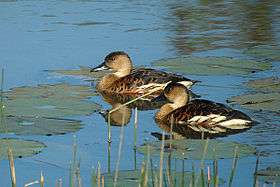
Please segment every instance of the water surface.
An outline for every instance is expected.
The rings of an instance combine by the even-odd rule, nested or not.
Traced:
[[[246,55],[242,52],[250,47],[261,45],[268,45],[279,46],[280,36],[280,1],[186,1],[182,0],[174,2],[168,1],[93,1],[87,0],[60,1],[54,0],[48,1],[22,0],[20,1],[0,1],[0,68],[5,68],[5,90],[20,86],[32,86],[49,83],[91,84],[78,78],[49,73],[43,70],[62,69],[74,69],[80,66],[93,66],[102,62],[105,55],[114,50],[123,50],[129,53],[135,65],[150,66],[151,62],[158,59],[186,55],[209,56],[222,56],[255,59]],[[88,116],[72,117],[83,121],[83,128],[76,132],[64,135],[48,136],[1,134],[0,137],[12,137],[37,140],[46,144],[47,148],[41,153],[32,157],[15,160],[18,184],[19,186],[39,178],[40,172],[44,171],[46,186],[53,186],[60,177],[66,187],[68,183],[68,168],[72,155],[73,134],[77,139],[79,156],[81,160],[81,173],[84,186],[89,186],[90,174],[99,161],[103,172],[107,172],[107,128],[106,123],[101,115],[95,113]],[[280,164],[280,114],[265,112],[254,112],[234,106],[260,121],[258,125],[243,133],[222,138],[222,140],[230,140],[248,144],[257,148],[262,154],[260,168],[264,168]],[[201,85],[195,86],[193,90],[208,99],[223,103],[231,96],[242,94],[250,91],[242,84],[248,80],[271,76],[280,75],[279,62],[275,61],[271,70],[244,76],[203,76],[185,75],[190,78],[201,80]],[[156,125],[153,118],[155,110],[139,112],[138,145],[150,140],[156,140],[150,132],[161,132],[160,128]],[[256,156],[239,159],[236,176],[232,186],[252,186]],[[120,170],[134,169],[133,132],[133,119],[125,128],[124,141]],[[120,128],[112,126],[112,136],[111,165],[114,169],[117,158],[117,153]],[[0,186],[10,186],[8,160],[1,160]],[[230,173],[231,160],[226,159],[220,161],[221,177],[227,180]],[[99,97],[93,97],[93,101],[101,104],[103,109],[109,109],[110,105],[106,103]],[[141,166],[143,156],[137,153],[137,168]],[[191,164],[186,164],[188,170]]]

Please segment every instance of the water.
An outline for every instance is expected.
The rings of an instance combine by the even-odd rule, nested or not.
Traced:
[[[130,54],[134,64],[140,66],[150,66],[151,62],[158,59],[183,55],[244,57],[243,50],[250,47],[262,44],[279,46],[280,38],[280,3],[276,1],[182,1],[122,1],[74,1],[42,1],[26,0],[18,1],[0,0],[0,67],[5,69],[5,90],[19,86],[66,82],[73,84],[90,84],[76,78],[57,76],[44,71],[54,69],[74,69],[80,66],[93,66],[102,62],[105,55],[114,50],[123,50]],[[39,178],[41,170],[45,176],[46,186],[54,186],[56,181],[61,177],[65,187],[68,182],[68,168],[72,155],[73,134],[77,137],[78,149],[81,160],[81,173],[84,185],[89,187],[90,175],[92,167],[96,167],[99,160],[103,172],[107,172],[107,129],[105,121],[101,115],[95,113],[89,116],[84,116],[77,118],[83,121],[83,129],[75,133],[56,136],[17,136],[10,134],[1,134],[0,137],[13,137],[43,141],[48,147],[39,154],[28,158],[16,159],[17,184],[22,185]],[[256,113],[242,109],[245,112],[261,121],[259,125],[244,133],[222,138],[252,145],[265,155],[261,160],[260,169],[280,164],[279,115],[266,113]],[[248,92],[241,84],[249,80],[274,75],[280,75],[279,62],[274,62],[272,70],[242,77],[228,76],[187,76],[191,78],[201,80],[206,85],[234,86],[234,89],[228,88],[197,86],[192,89],[200,94],[205,98],[224,103],[228,97]],[[155,139],[150,132],[162,132],[153,119],[155,111],[144,111],[139,113],[138,144]],[[252,186],[256,156],[239,159],[237,171],[233,186]],[[133,138],[133,119],[125,128],[123,151],[120,163],[120,169],[133,169],[134,165]],[[112,127],[112,154],[111,165],[114,169],[117,158],[117,153],[120,128]],[[10,182],[8,166],[8,161],[1,160],[0,181],[1,186],[9,186]],[[230,172],[231,160],[220,160],[221,177],[227,180]],[[99,97],[95,97],[94,101],[101,104],[105,110],[111,107]],[[140,167],[143,156],[137,153],[137,167]]]

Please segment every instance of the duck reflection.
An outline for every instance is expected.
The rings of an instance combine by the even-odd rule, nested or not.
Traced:
[[[128,102],[141,96],[142,95],[127,95],[115,93],[105,92],[99,92],[101,96],[102,96],[104,101],[112,106],[109,110],[104,110],[100,112],[99,112],[104,118],[107,123],[109,114],[108,116],[109,111],[116,110],[110,113],[110,121],[111,125],[118,126],[127,125],[130,121],[132,110],[133,109],[137,108],[139,110],[152,110],[160,108],[161,106],[167,102],[167,100],[166,99],[162,99],[155,101],[153,101],[149,98],[143,98],[135,101],[127,105],[122,105]]]

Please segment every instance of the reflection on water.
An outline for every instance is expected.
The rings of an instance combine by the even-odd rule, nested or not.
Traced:
[[[0,52],[1,56],[0,67],[6,68],[5,88],[46,83],[68,82],[72,84],[87,84],[86,82],[67,76],[56,76],[42,71],[48,69],[75,69],[79,66],[96,66],[109,51],[122,50],[129,52],[136,66],[148,66],[152,60],[170,57],[177,54],[189,54],[195,52],[203,52],[207,55],[213,54],[211,50],[218,49],[225,50],[229,48],[242,53],[242,50],[261,44],[279,46],[280,33],[279,14],[280,1],[276,0],[268,1],[237,1],[205,0],[189,1],[185,0],[173,1],[95,1],[85,0],[59,1],[55,0],[50,2],[29,0],[14,1],[10,0],[0,0]],[[46,186],[55,186],[53,182],[63,175],[63,184],[67,185],[69,171],[52,165],[59,159],[67,169],[71,155],[71,149],[73,134],[77,136],[79,147],[87,153],[88,157],[81,156],[81,174],[84,180],[84,185],[89,184],[91,168],[99,161],[103,172],[111,165],[106,165],[107,127],[101,116],[96,114],[79,118],[84,124],[82,129],[74,133],[49,137],[34,135],[30,137],[43,142],[49,147],[41,153],[31,158],[18,159],[16,163],[17,174],[17,181],[19,185],[34,180],[42,170],[47,175]],[[254,114],[260,124],[243,133],[223,138],[226,141],[231,140],[252,145],[265,156],[261,161],[261,168],[279,164],[280,151],[279,146],[279,114],[263,112]],[[246,92],[247,88],[241,87],[242,83],[247,81],[248,77],[222,76],[195,76],[194,79],[201,80],[206,87],[200,86],[195,87],[197,93],[216,101],[223,102],[231,96]],[[140,111],[137,145],[144,143],[146,139],[151,140],[150,132],[161,132],[153,118],[155,111],[151,109],[161,107],[145,101],[139,101],[125,107],[111,116],[115,124],[125,123],[129,124],[133,108],[137,107]],[[134,152],[132,142],[134,130],[131,124],[125,128],[124,138],[123,155],[120,166],[120,170],[140,167],[142,159],[137,161],[131,156]],[[234,186],[251,186],[253,179],[246,176],[251,176],[254,171],[255,157],[250,157],[238,166],[234,182]],[[112,127],[111,163],[116,163],[117,144],[119,140],[119,128]],[[106,102],[110,104],[109,109],[118,107],[132,98],[121,98],[103,101],[99,96],[91,99],[107,107]],[[274,75],[279,75],[279,64],[274,63],[272,71],[266,71],[250,75],[250,79],[267,76],[273,71]],[[5,169],[1,169],[0,186],[9,186],[10,180]],[[219,165],[221,172],[221,177],[227,179],[229,174],[227,166],[223,165],[228,160]],[[50,146],[52,142],[69,146],[63,150],[57,146]],[[1,136],[24,138],[25,135],[1,134]],[[0,165],[4,167],[8,166],[7,161],[1,161]],[[264,59],[271,57],[265,53],[260,56]],[[168,126],[164,126],[165,130],[169,131]],[[220,57],[225,53],[218,53]],[[173,131],[183,132],[181,129]],[[247,58],[252,56],[244,54]],[[27,169],[29,173],[25,176]]]
[[[106,122],[108,121],[108,112],[114,110],[110,115],[111,124],[114,125],[119,126],[128,124],[130,122],[131,114],[131,110],[136,108],[141,111],[146,110],[153,110],[158,108],[167,102],[165,101],[156,102],[149,100],[151,99],[144,98],[137,100],[134,102],[125,106],[121,106],[128,102],[141,96],[142,95],[128,95],[115,93],[99,92],[102,96],[103,100],[112,106],[109,110],[103,111],[100,114],[104,117]]]
[[[170,16],[166,24],[166,29],[171,30],[170,42],[180,54],[189,54],[196,51],[201,51],[214,49],[228,47],[237,49],[261,44],[271,44],[276,41],[279,30],[279,12],[276,7],[280,5],[279,1],[256,1],[252,2],[244,1],[238,1],[233,3],[222,1],[200,1],[194,4],[184,1],[174,1],[167,4]]]

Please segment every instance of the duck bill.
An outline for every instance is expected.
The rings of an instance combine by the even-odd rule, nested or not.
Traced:
[[[151,102],[162,102],[167,100],[167,99],[164,94],[163,91],[160,95],[152,99]]]
[[[95,72],[107,70],[109,70],[111,69],[104,64],[106,63],[103,63],[91,69],[90,72]]]

